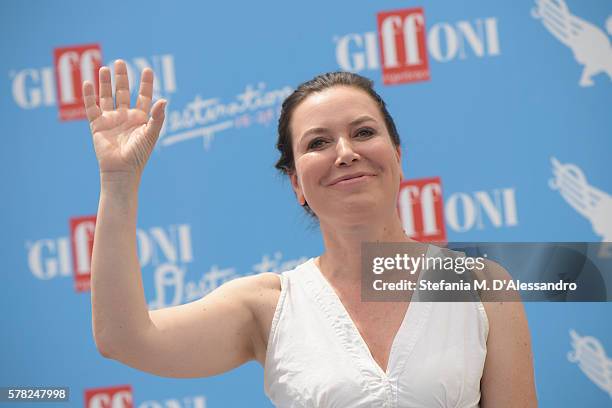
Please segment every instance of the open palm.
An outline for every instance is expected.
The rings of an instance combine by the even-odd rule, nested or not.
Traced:
[[[101,174],[118,173],[141,174],[157,140],[163,123],[166,100],[158,100],[151,109],[153,85],[153,71],[146,67],[142,72],[139,94],[135,108],[130,108],[130,97],[129,84],[125,62],[118,60],[114,64],[115,88],[115,100],[113,100],[110,71],[108,67],[102,67],[99,71],[99,107],[96,98],[94,85],[88,81],[83,82],[83,94],[86,111],[92,133],[95,151]],[[149,119],[149,110],[151,115]]]

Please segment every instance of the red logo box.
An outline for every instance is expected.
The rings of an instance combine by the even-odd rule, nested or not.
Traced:
[[[380,58],[382,67],[383,83],[388,85],[430,80],[430,75],[426,42],[426,34],[424,13],[422,7],[398,10],[378,13],[377,18]]]
[[[401,183],[398,201],[399,212],[403,225],[405,231],[408,236],[418,241],[425,242],[436,242],[438,243],[447,242],[446,236],[444,214],[444,204],[443,200],[441,179],[437,177],[408,180]]]
[[[85,390],[85,399],[84,397],[85,408],[132,408],[133,404],[132,389],[130,385],[123,385],[119,386],[109,387]]]
[[[92,253],[96,220],[96,216],[85,216],[85,217],[70,218],[70,235],[73,265],[73,272],[76,292],[82,292],[90,290],[91,264],[91,259]]]
[[[85,45],[60,48],[54,49],[54,65],[57,89],[57,98],[59,110],[59,118],[63,121],[85,119],[86,115],[83,103],[82,94],[82,82],[86,80],[92,81],[97,89],[99,84],[98,73],[102,63],[102,56],[99,44],[89,44]]]

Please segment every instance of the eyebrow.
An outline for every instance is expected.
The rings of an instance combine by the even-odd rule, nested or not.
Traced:
[[[328,128],[320,127],[309,128],[306,132],[304,132],[300,138],[300,143],[308,136],[312,134],[319,134],[325,132]],[[374,118],[368,115],[362,115],[350,122],[348,126],[355,126],[365,122],[370,121],[377,122]]]

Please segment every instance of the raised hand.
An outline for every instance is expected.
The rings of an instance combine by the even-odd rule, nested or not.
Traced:
[[[107,66],[99,69],[99,85],[100,107],[96,102],[93,84],[86,80],[83,84],[83,94],[87,117],[89,121],[95,149],[101,175],[124,176],[140,176],[158,138],[164,119],[165,100],[160,99],[151,107],[154,75],[150,68],[145,68],[142,72],[139,94],[135,108],[130,108],[130,97],[129,84],[125,62],[121,60],[117,60],[114,65],[115,79],[115,100],[113,101],[110,70]]]

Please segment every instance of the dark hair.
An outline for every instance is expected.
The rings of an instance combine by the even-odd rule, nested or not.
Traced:
[[[385,103],[378,93],[373,88],[373,81],[367,78],[354,73],[340,71],[325,73],[317,76],[310,80],[299,85],[295,91],[284,100],[278,124],[278,138],[276,146],[280,153],[280,158],[274,166],[285,175],[291,175],[295,170],[295,166],[292,145],[292,138],[290,127],[293,112],[297,106],[313,93],[321,92],[329,88],[336,86],[347,86],[356,88],[364,91],[376,102],[384,119],[387,130],[395,146],[400,146],[400,138],[393,120],[386,107]],[[312,216],[316,216],[306,202],[303,207]]]

